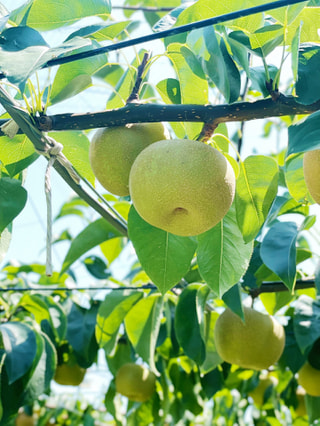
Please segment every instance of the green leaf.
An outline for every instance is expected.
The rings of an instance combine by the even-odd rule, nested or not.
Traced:
[[[187,45],[176,43],[171,43],[167,49],[167,54],[172,63],[174,69],[177,75],[180,84],[181,102],[183,104],[206,104],[208,101],[208,84],[199,61],[193,52],[189,49]],[[184,123],[186,136],[193,140],[200,133],[202,124],[198,123]]]
[[[295,124],[290,126],[288,130],[288,156],[292,154],[297,153],[304,152],[316,149],[320,149],[320,111],[316,111],[302,120]]]
[[[281,292],[277,293],[264,293],[260,295],[260,299],[264,306],[266,310],[270,315],[274,315],[275,314],[283,307],[287,305],[293,300],[294,296],[289,292]]]
[[[240,74],[236,66],[228,52],[225,43],[221,37],[219,42],[213,27],[207,27],[202,31],[207,52],[205,54],[205,71],[223,95],[228,103],[234,102],[238,99],[240,92]]]
[[[128,224],[128,232],[135,249],[141,265],[163,295],[181,280],[181,279],[189,270],[191,261],[195,252],[197,244],[195,238],[177,236],[152,226],[143,220],[132,206],[129,213]]]
[[[55,76],[50,94],[50,104],[52,105],[74,96],[92,85],[92,75],[99,71],[107,64],[107,55],[105,54],[95,56],[66,64],[60,66]],[[94,43],[91,49],[99,47],[98,43]],[[86,46],[85,51],[90,50]],[[84,51],[83,49],[78,52]]]
[[[66,337],[73,349],[77,359],[77,361],[81,367],[88,368],[96,360],[98,347],[95,337],[95,330],[97,314],[99,306],[98,302],[93,302],[89,308],[84,308],[74,303],[73,302],[67,317],[67,333]]]
[[[318,297],[316,301],[309,296],[303,295],[299,297],[296,303],[295,308],[293,319],[294,331],[297,342],[302,353],[306,353],[310,349],[314,343],[320,336],[320,302]]]
[[[252,86],[251,86],[253,90],[257,90],[259,92],[265,97],[269,96],[270,94],[266,86],[267,77],[265,68],[262,66],[258,66],[256,67],[250,67],[250,71],[249,76],[252,83]],[[273,65],[268,65],[267,67],[268,69],[269,77],[274,80],[278,72],[278,68]]]
[[[59,343],[65,338],[67,327],[67,319],[61,306],[55,302],[51,296],[45,296],[37,294],[24,294],[20,300],[19,305],[32,314],[37,322],[41,325],[45,332],[52,337],[54,342]],[[50,329],[48,331],[48,325]]]
[[[304,177],[303,166],[303,154],[294,154],[287,157],[285,164],[285,178],[287,186],[291,196],[299,203],[306,203],[306,201],[313,203],[311,196],[308,191]]]
[[[4,177],[6,178],[0,178],[0,234],[23,209],[26,203],[27,199],[27,191],[22,187],[20,182],[17,180]]]
[[[222,299],[227,306],[229,308],[236,314],[244,321],[244,315],[242,303],[241,293],[241,289],[239,283],[238,283],[233,286],[226,292],[224,294],[222,298]]]
[[[305,104],[311,104],[315,102],[320,99],[320,83],[319,79],[314,79],[314,77],[318,71],[320,67],[320,45],[302,45],[299,50],[298,65],[298,79],[296,83],[296,91],[298,98],[298,102]],[[312,84],[309,82],[312,81]]]
[[[17,174],[14,169],[14,165],[19,162],[26,159],[36,153],[33,145],[28,138],[24,135],[16,135],[13,139],[5,136],[0,137],[0,160],[6,167],[12,164],[10,175],[13,176]]]
[[[6,50],[0,46],[0,69],[13,84],[23,84],[35,71],[39,69],[51,59],[60,57],[66,54],[85,46],[90,46],[90,40],[78,38],[75,38],[56,47],[52,48],[42,45],[25,47],[27,48],[12,51]]]
[[[203,363],[200,367],[201,374],[206,374],[214,369],[221,364],[222,360],[218,354],[216,348],[214,338],[214,334],[215,324],[219,316],[218,312],[209,311],[205,311],[205,339],[204,337],[205,344],[205,349],[206,355],[205,359]]]
[[[76,170],[78,170],[82,177],[86,178],[90,182],[94,185],[95,177],[91,168],[89,160],[89,147],[90,143],[87,137],[84,132],[72,131],[66,131],[64,132],[50,132],[50,136],[63,145],[63,153],[72,164]]]
[[[244,243],[243,238],[237,223],[235,209],[233,204],[226,216],[214,227],[210,230],[198,236],[199,244],[197,251],[197,256],[200,273],[202,277],[213,291],[217,297],[222,297],[225,292],[238,282],[247,269],[253,249],[253,243]]]
[[[103,347],[107,354],[113,351],[119,328],[125,317],[130,310],[142,297],[142,292],[125,290],[118,290],[116,291],[112,291],[107,295],[105,299],[101,304],[98,311],[95,332],[97,341],[100,347]]]
[[[202,303],[199,303],[199,290],[204,288],[207,297],[210,288],[201,284],[191,284],[186,287],[180,295],[177,303],[175,315],[175,331],[177,339],[185,354],[199,365],[203,363],[205,359],[205,347],[203,339],[204,333],[204,311],[206,298],[202,298]]]
[[[237,180],[235,201],[236,205],[237,221],[245,242],[248,242],[255,238],[265,221],[271,206],[277,193],[278,187],[278,169],[276,161],[273,158],[260,155],[248,156],[240,165],[240,174]]]
[[[128,313],[125,318],[125,328],[129,339],[135,350],[141,357],[150,366],[151,370],[158,374],[154,359],[155,351],[161,320],[161,315],[163,303],[163,297],[159,294],[151,294],[149,296],[139,300]]]
[[[67,25],[70,25],[78,21],[83,18],[90,16],[97,16],[103,19],[107,19],[111,11],[111,5],[110,0],[92,0],[89,2],[84,2],[81,0],[69,0],[68,3],[62,1],[52,0],[33,0],[32,3],[28,2],[13,11],[10,16],[10,20],[14,21],[18,25],[27,25],[34,28],[47,31]]]
[[[126,21],[120,22],[113,22],[94,24],[83,27],[75,31],[69,35],[65,41],[69,40],[75,37],[88,37],[93,38],[99,42],[107,40],[112,40],[122,32],[126,28],[127,28],[131,21]]]
[[[89,225],[79,234],[73,240],[64,260],[62,267],[61,274],[67,270],[71,265],[85,253],[89,250],[93,248],[107,240],[110,239],[122,236],[122,234],[117,230],[109,223],[105,219],[101,218],[93,222]]]
[[[293,222],[276,222],[269,230],[262,242],[260,252],[261,257],[266,266],[279,276],[289,290],[293,291],[296,279],[296,243],[298,232],[297,224]]]
[[[263,57],[265,57],[273,51],[277,47],[283,42],[284,36],[284,29],[282,25],[274,24],[272,25],[268,25],[258,29],[253,33],[249,35],[250,42],[252,50],[259,50],[262,54]]]
[[[0,329],[3,345],[6,353],[5,366],[8,376],[10,384],[22,377],[31,367],[37,352],[36,336],[32,328],[24,323],[18,322],[9,322],[0,325]]]

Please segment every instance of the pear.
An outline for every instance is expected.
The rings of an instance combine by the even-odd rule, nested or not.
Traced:
[[[130,124],[125,126],[111,127],[99,129],[94,135],[90,145],[89,154],[90,163],[94,174],[102,186],[108,191],[116,195],[124,196],[129,195],[128,183],[130,170],[135,159],[142,150],[154,142],[168,138],[169,134],[163,123],[144,123]]]
[[[304,154],[303,163],[303,168],[306,185],[312,197],[316,203],[320,204],[320,182],[319,178],[320,172],[320,150],[312,150],[314,151],[309,151]]]
[[[308,362],[306,362],[301,368],[298,372],[298,382],[301,387],[305,390],[307,394],[312,396],[319,397],[320,395],[320,370],[319,370],[315,368]]]
[[[155,391],[155,385],[156,381],[155,374],[146,367],[138,364],[132,363],[123,364],[117,372],[115,379],[116,391],[129,398],[129,400],[139,402],[144,402],[151,398],[152,395]]]
[[[267,369],[278,361],[284,349],[285,341],[285,334],[283,326],[271,316],[267,315],[248,307],[244,307],[244,314],[245,322],[228,308],[220,315],[215,325],[214,338],[217,351],[221,358],[225,361],[231,364],[235,364],[243,368],[259,370]]]
[[[138,155],[132,167],[129,178],[129,189],[133,204],[139,215],[148,223],[166,231],[181,236],[192,236],[200,234],[215,226],[225,215],[228,211],[234,198],[235,188],[235,175],[232,167],[223,154],[211,146],[201,142],[184,139],[159,141],[149,146]]]

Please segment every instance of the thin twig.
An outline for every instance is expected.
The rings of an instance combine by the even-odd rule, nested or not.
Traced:
[[[141,86],[143,79],[143,75],[147,64],[150,58],[151,54],[151,52],[146,52],[144,55],[140,65],[138,66],[136,79],[135,84],[133,88],[131,93],[126,102],[127,104],[130,103],[138,102],[139,100],[139,94]]]

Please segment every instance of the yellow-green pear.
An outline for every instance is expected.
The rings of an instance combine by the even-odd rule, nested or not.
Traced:
[[[319,397],[320,395],[320,370],[315,368],[308,362],[306,362],[301,368],[298,372],[298,382],[301,387],[305,390],[307,394],[312,396]]]
[[[163,123],[140,123],[123,126],[103,128],[96,131],[90,144],[89,157],[91,166],[94,174],[100,183],[105,189],[114,194],[124,196],[129,195],[128,183],[130,170],[135,159],[141,151],[154,142],[168,138],[169,134]]]
[[[115,379],[116,391],[127,397],[130,400],[140,402],[144,402],[151,398],[152,394],[155,392],[156,380],[155,374],[146,367],[142,365],[140,365],[133,363],[127,363],[123,364],[117,372]]]
[[[216,149],[201,142],[184,139],[159,141],[149,146],[138,155],[131,169],[129,180],[129,188],[133,204],[140,216],[147,222],[156,227],[180,236],[191,236],[201,234],[216,225],[227,213],[233,201],[235,190],[235,175],[232,167],[225,157]]]
[[[320,174],[320,149],[317,150],[309,151],[304,154],[303,161],[303,169],[306,185],[312,197],[316,203],[320,204],[320,178],[319,180]]]
[[[245,322],[228,308],[220,315],[215,325],[214,337],[217,351],[221,358],[228,363],[235,364],[243,368],[259,370],[267,369],[278,361],[283,351],[285,343],[285,334],[283,326],[272,317],[257,311],[251,308],[244,307],[244,314]]]
[[[278,384],[278,380],[273,376],[268,374],[262,374],[259,378],[259,382],[257,386],[251,391],[249,392],[249,396],[253,399],[254,403],[259,407],[261,407],[266,401],[266,396],[269,395],[265,392],[268,390],[272,387],[274,387]]]

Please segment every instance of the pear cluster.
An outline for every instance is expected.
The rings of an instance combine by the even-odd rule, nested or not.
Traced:
[[[235,175],[232,167],[224,155],[210,145],[197,141],[182,139],[169,140],[167,131],[162,123],[144,123],[98,130],[94,137],[90,146],[90,161],[94,174],[105,189],[116,195],[130,195],[134,206],[141,217],[150,224],[173,234],[181,236],[193,236],[203,233],[218,224],[228,211],[233,201],[235,192]]]

